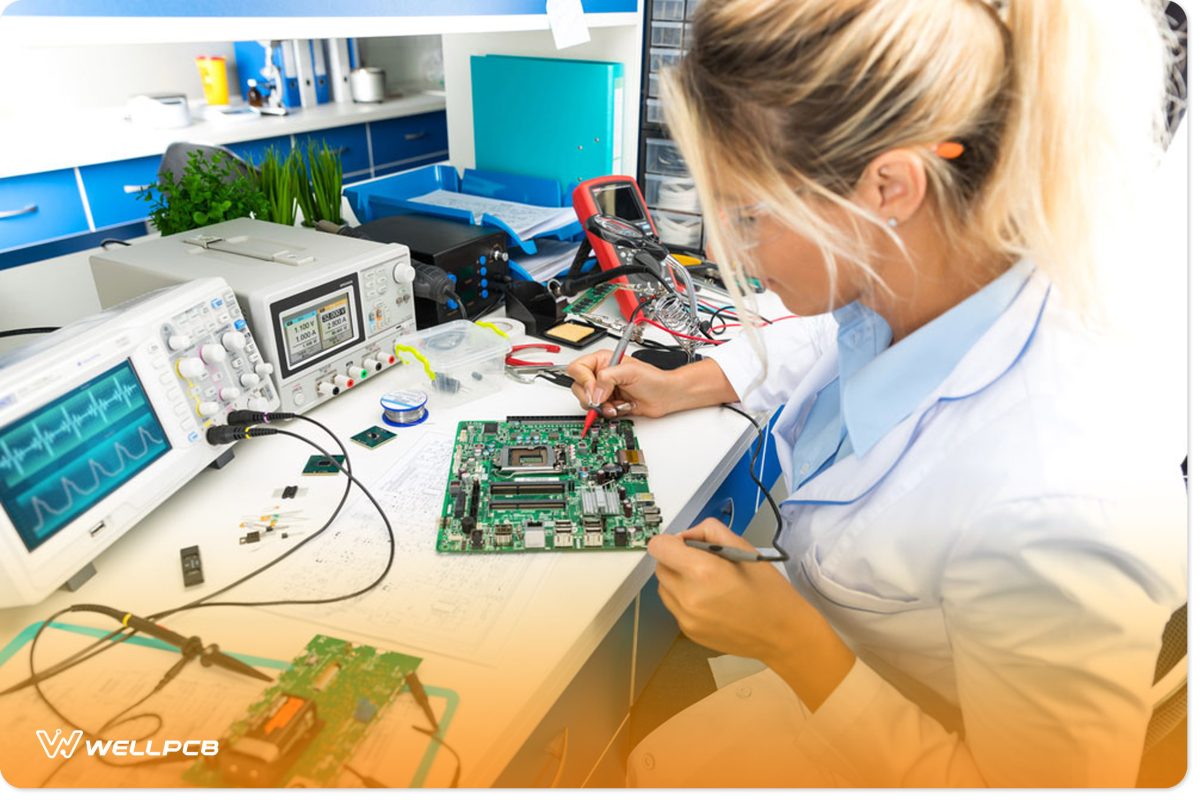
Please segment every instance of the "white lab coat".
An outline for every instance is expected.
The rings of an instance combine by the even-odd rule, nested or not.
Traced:
[[[768,670],[725,687],[667,722],[636,747],[629,760],[629,783],[638,786],[979,786],[1133,785],[1151,706],[1147,700],[1165,621],[1186,598],[1186,497],[1178,465],[1186,450],[1185,437],[1154,412],[1155,387],[1121,373],[1116,347],[1085,331],[1062,306],[1043,275],[1036,271],[1017,298],[936,390],[868,452],[844,458],[792,494],[784,504],[786,572],[799,592],[826,617],[859,658],[850,673],[814,713],[807,709],[784,682]],[[765,383],[753,389],[760,364],[745,336],[712,352],[747,407],[766,410],[785,403],[774,432],[786,481],[810,465],[791,464],[792,445],[816,394],[836,374],[836,326],[827,315],[761,329],[770,365]]]

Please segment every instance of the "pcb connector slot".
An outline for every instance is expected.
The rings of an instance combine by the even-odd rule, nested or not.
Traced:
[[[525,482],[495,482],[490,484],[490,491],[493,496],[498,495],[562,495],[565,491],[564,483],[556,481],[529,481]]]
[[[566,505],[566,500],[559,498],[530,498],[526,499],[496,499],[491,501],[490,506],[491,510],[550,509],[563,509]]]

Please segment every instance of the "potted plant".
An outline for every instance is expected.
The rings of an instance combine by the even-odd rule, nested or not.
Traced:
[[[177,177],[168,172],[139,195],[140,199],[151,202],[150,221],[162,235],[168,235],[232,219],[251,216],[266,218],[268,209],[267,199],[260,186],[257,174],[230,159],[224,152],[216,151],[206,157],[201,151],[192,151],[181,174]]]
[[[295,224],[297,206],[297,177],[293,162],[295,153],[290,151],[287,156],[281,157],[274,147],[269,147],[259,165],[259,181],[267,202],[267,219],[272,222],[290,226]]]
[[[324,220],[341,225],[345,222],[342,216],[342,166],[340,154],[323,142],[319,148],[310,141],[305,158],[299,150],[294,150],[290,156],[294,159],[293,170],[295,175],[296,195],[306,226],[313,226],[317,221]]]

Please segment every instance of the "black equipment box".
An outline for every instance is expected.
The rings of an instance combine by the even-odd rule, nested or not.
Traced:
[[[495,227],[474,225],[435,217],[413,214],[387,217],[363,224],[355,230],[356,234],[373,241],[388,243],[400,243],[409,247],[412,259],[438,267],[449,275],[455,284],[455,291],[464,303],[467,318],[476,319],[504,302],[504,294],[509,274],[506,233]],[[422,329],[461,317],[456,309],[421,298],[415,298],[416,326]]]

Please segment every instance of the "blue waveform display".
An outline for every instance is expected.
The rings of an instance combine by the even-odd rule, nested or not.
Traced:
[[[169,441],[129,360],[124,362],[0,430],[0,502],[28,550],[33,551],[72,521],[116,490],[169,450]]]

